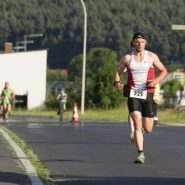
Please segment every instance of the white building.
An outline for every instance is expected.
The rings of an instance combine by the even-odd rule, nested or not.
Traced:
[[[46,86],[47,64],[47,50],[40,50],[38,51],[17,52],[15,53],[6,53],[0,54],[0,89],[3,89],[4,85],[5,82],[9,82],[11,87],[15,92],[16,95],[27,95],[27,108],[30,109],[36,108],[44,106],[44,104],[46,97]]]

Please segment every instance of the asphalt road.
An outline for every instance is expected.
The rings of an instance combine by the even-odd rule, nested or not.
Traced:
[[[134,164],[133,162],[137,155],[135,147],[129,140],[129,130],[127,124],[121,123],[85,123],[77,125],[74,125],[70,123],[59,124],[55,122],[18,122],[10,122],[5,126],[24,140],[27,145],[37,154],[41,162],[50,170],[57,185],[140,185],[185,185],[185,127],[175,126],[161,126],[155,127],[153,133],[149,135],[145,133],[145,150],[146,160],[145,164]]]

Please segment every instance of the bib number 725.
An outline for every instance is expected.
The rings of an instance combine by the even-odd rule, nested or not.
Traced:
[[[130,97],[134,98],[145,99],[146,99],[147,95],[147,90],[142,90],[144,91],[136,89],[131,89],[130,92]]]

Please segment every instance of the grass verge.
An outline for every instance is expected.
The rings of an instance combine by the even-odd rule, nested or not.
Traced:
[[[11,138],[11,139],[15,141],[16,143],[21,149],[25,154],[30,161],[34,167],[37,173],[38,177],[42,180],[43,184],[44,185],[53,185],[55,184],[49,181],[51,175],[48,169],[39,161],[37,156],[33,151],[29,149],[27,145],[25,144],[23,140],[19,138],[12,132],[6,128],[2,127],[1,127]]]
[[[168,123],[168,124],[172,123],[176,123],[185,124],[185,112],[178,113],[175,109],[167,109],[163,110],[159,110],[158,112],[158,115],[160,122],[164,123]]]
[[[78,112],[81,121],[127,121],[128,113],[127,106],[125,105],[122,106],[116,109],[108,110],[103,110],[99,109],[93,110],[85,110],[85,112],[82,116],[79,109]],[[175,109],[158,109],[158,117],[160,122],[165,123],[185,123],[185,112],[177,113]],[[22,115],[41,116],[51,116],[53,119],[58,120],[59,118],[56,113],[56,110],[44,110],[40,109],[28,110],[23,110],[19,109],[14,111],[14,115]],[[69,121],[72,119],[73,114],[72,110],[70,111],[65,112],[65,119]]]

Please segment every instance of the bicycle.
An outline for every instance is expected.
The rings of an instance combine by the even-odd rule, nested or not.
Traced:
[[[63,123],[64,118],[65,106],[65,102],[60,102],[59,109],[59,117],[60,121],[62,121]]]

